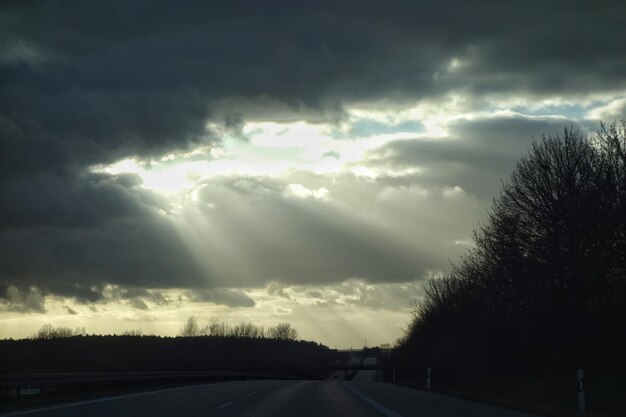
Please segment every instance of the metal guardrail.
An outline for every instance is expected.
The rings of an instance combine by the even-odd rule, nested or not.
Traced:
[[[158,371],[156,372],[104,372],[82,373],[38,373],[28,374],[0,375],[0,386],[19,383],[41,383],[54,382],[58,383],[67,382],[85,382],[119,380],[144,379],[180,377],[231,377],[235,378],[246,377],[262,379],[297,379],[290,376],[265,373],[243,372],[211,371]]]
[[[84,373],[43,373],[4,375],[0,375],[0,398],[42,394],[47,393],[88,391],[94,389],[162,384],[189,383],[245,379],[299,379],[291,376],[265,373],[243,372],[208,371],[160,371],[158,372],[106,372]]]

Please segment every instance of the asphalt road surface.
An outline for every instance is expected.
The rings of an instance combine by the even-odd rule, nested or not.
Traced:
[[[353,379],[355,381],[375,381],[377,378],[377,370],[358,370]],[[372,366],[377,365],[377,359],[372,357],[367,357],[369,358],[364,358],[363,365]]]
[[[0,416],[58,417],[63,416],[143,416],[177,416],[226,416],[261,417],[280,416],[291,417],[334,416],[357,417],[411,417],[533,417],[533,415],[442,395],[375,381],[242,381],[201,385],[147,392],[123,396],[111,397],[6,413]]]

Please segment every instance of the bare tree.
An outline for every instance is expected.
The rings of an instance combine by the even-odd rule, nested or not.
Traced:
[[[33,338],[38,339],[47,339],[66,338],[71,337],[77,335],[83,335],[86,333],[84,328],[77,328],[77,333],[73,332],[70,328],[64,327],[59,327],[55,328],[52,324],[44,324],[33,336]]]
[[[269,328],[267,333],[269,338],[277,339],[282,340],[298,340],[298,333],[296,329],[292,327],[290,323],[284,322],[279,324],[275,327]]]
[[[201,336],[202,333],[197,320],[195,316],[190,316],[182,329],[180,330],[179,335],[182,337],[194,337]]]
[[[250,322],[241,322],[234,326],[231,330],[230,335],[234,337],[238,337],[243,338],[243,337],[252,338],[256,338],[263,337],[264,333],[262,328],[257,327],[257,326]]]
[[[209,323],[206,327],[206,334],[210,336],[214,336],[225,337],[230,333],[230,329],[228,325],[223,322],[221,322],[215,317],[210,317]]]

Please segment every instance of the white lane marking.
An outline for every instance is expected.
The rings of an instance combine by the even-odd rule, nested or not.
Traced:
[[[215,408],[217,409],[221,409],[229,406],[233,403],[231,402],[227,402],[217,407]]]
[[[109,397],[69,403],[61,405],[46,407],[14,412],[6,414],[0,414],[0,417],[9,417],[18,416],[35,413],[39,413],[57,409],[83,405],[102,402],[143,396],[173,391],[189,389],[201,387],[208,385],[216,385],[214,384],[205,384],[201,385],[196,385],[166,389],[153,391]]]
[[[401,415],[391,410],[358,390],[350,383],[346,381],[342,381],[345,387],[362,400],[378,411],[383,414],[387,417],[402,417]]]
[[[249,396],[251,396],[256,394],[256,392],[250,392],[246,395]]]

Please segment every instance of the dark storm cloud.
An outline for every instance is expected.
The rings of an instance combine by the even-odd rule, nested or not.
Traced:
[[[0,134],[3,138],[1,145],[3,167],[0,172],[7,176],[37,172],[66,172],[72,168],[79,168],[92,164],[112,161],[130,155],[139,155],[143,157],[158,155],[172,149],[186,148],[188,144],[200,138],[204,132],[204,121],[207,117],[199,98],[187,87],[172,89],[165,87],[156,92],[144,91],[76,91],[69,85],[70,91],[31,91],[30,86],[20,86],[19,80],[16,85],[4,86],[0,104]]]
[[[25,292],[34,285],[45,294],[52,294],[76,298],[79,302],[92,302],[102,300],[104,287],[108,284],[148,288],[202,285],[203,275],[193,265],[173,226],[160,213],[169,209],[168,203],[150,192],[138,188],[139,179],[132,175],[115,176],[96,174],[85,174],[70,176],[37,174],[29,177],[21,177],[0,183],[0,192],[4,196],[0,208],[0,282],[7,288],[15,287]],[[10,298],[7,290],[0,293],[0,298]]]
[[[476,4],[460,1],[388,2],[200,2],[186,8],[172,2],[4,2],[0,8],[0,266],[0,297],[23,311],[44,311],[40,292],[68,296],[84,301],[100,300],[105,284],[148,288],[205,286],[207,277],[190,258],[176,229],[158,213],[169,208],[152,194],[137,190],[136,178],[89,174],[90,166],[130,156],[147,159],[213,139],[205,124],[214,117],[228,129],[239,132],[247,117],[261,114],[279,119],[285,108],[302,118],[317,112],[319,117],[336,121],[346,103],[382,99],[393,101],[429,99],[459,90],[482,100],[491,93],[579,95],[624,88],[626,33],[623,29],[621,2],[560,3],[526,2],[511,6],[499,1]],[[297,242],[295,258],[285,255],[276,271],[268,255],[288,246],[250,234],[240,247],[257,254],[235,285],[253,282],[252,276],[270,279],[336,280],[355,275],[363,278],[408,279],[430,264],[425,255],[418,267],[397,271],[398,265],[415,264],[414,253],[366,222],[337,209],[259,195],[259,214],[250,218],[250,227],[265,223],[267,231],[308,237]],[[458,160],[479,163],[486,158],[478,144],[444,148],[429,144],[389,144],[389,161],[400,164],[428,164],[427,154],[448,169]],[[236,203],[239,184],[208,189],[204,199],[216,193],[228,200],[220,204]],[[301,267],[307,262],[319,266],[302,274]],[[456,70],[448,66],[454,57],[460,62]],[[271,185],[266,191],[278,195]],[[246,102],[245,112],[237,107]]]
[[[41,3],[17,2],[2,9],[4,58],[0,67],[2,83],[2,114],[18,126],[31,125],[55,139],[82,141],[80,156],[103,159],[125,153],[149,153],[184,145],[201,135],[210,104],[216,99],[235,96],[250,97],[266,95],[293,106],[332,106],[338,102],[392,97],[421,98],[459,88],[479,93],[500,92],[583,94],[587,92],[624,87],[626,33],[618,16],[623,8],[620,2],[584,3],[568,4],[533,1],[514,6],[496,0],[476,4],[463,1],[381,2],[270,2],[236,1],[225,4],[197,3],[188,8],[169,2],[85,2]],[[449,71],[448,65],[454,57],[461,63],[457,71]]]
[[[39,313],[45,313],[45,298],[38,289],[32,288],[20,289],[12,286],[6,287],[3,290],[1,286],[0,287],[4,292],[4,294],[0,293],[0,311],[3,310],[22,313],[34,312]]]
[[[0,194],[8,197],[0,206],[0,231],[9,230],[29,229],[41,227],[84,228],[98,226],[112,220],[128,219],[140,219],[161,207],[167,209],[167,203],[153,194],[137,188],[141,181],[137,176],[131,175],[112,176],[97,174],[88,174],[72,177],[67,177],[51,174],[45,175],[39,174],[24,178],[19,178],[12,181],[0,182]]]
[[[140,287],[130,287],[128,286],[124,287],[117,286],[113,287],[108,287],[104,294],[106,298],[102,301],[104,302],[124,300],[128,300],[132,305],[138,300],[142,301],[147,300],[158,305],[164,305],[169,303],[169,301],[159,290],[151,290]]]
[[[234,289],[213,288],[211,289],[198,289],[186,292],[187,297],[192,301],[199,302],[208,302],[216,304],[223,305],[230,307],[253,307],[255,304],[254,300],[243,291]]]
[[[129,300],[129,304],[134,308],[142,310],[148,310],[149,308],[145,302],[141,299],[141,298],[137,297]]]
[[[294,110],[315,108],[341,113],[341,103],[381,99],[412,100],[442,95],[454,89],[477,94],[477,100],[489,93],[548,94],[570,95],[624,88],[626,34],[618,17],[623,6],[619,2],[580,3],[564,6],[547,2],[528,2],[515,6],[493,1],[477,5],[463,1],[381,2],[257,2],[199,3],[186,7],[168,2],[136,2],[7,2],[0,10],[0,46],[0,129],[3,178],[15,171],[56,170],[114,160],[128,155],[152,156],[206,139],[205,121],[211,116],[210,109],[230,98],[270,100],[285,104]],[[235,109],[225,110],[226,126],[238,128],[247,115]],[[459,62],[458,69],[449,68],[453,58]],[[265,102],[258,111],[268,110]]]
[[[479,196],[487,202],[496,194],[503,180],[506,180],[514,168],[519,157],[528,151],[534,139],[540,139],[543,134],[562,134],[564,128],[578,129],[577,125],[563,118],[529,118],[521,117],[499,117],[480,120],[468,120],[458,121],[450,126],[450,138],[436,139],[410,139],[391,142],[369,153],[369,164],[374,167],[393,168],[421,168],[423,172],[403,178],[389,179],[390,183],[416,182],[424,186],[461,186],[465,191]]]
[[[104,222],[75,227],[75,225],[30,227],[3,231],[0,243],[0,281],[6,287],[22,288],[36,285],[43,293],[76,298],[79,302],[92,302],[104,300],[103,292],[107,284],[129,287],[151,288],[196,287],[205,285],[204,274],[195,265],[171,223],[156,213],[149,212],[137,217],[126,217],[119,215]],[[7,298],[6,292],[0,298]]]

